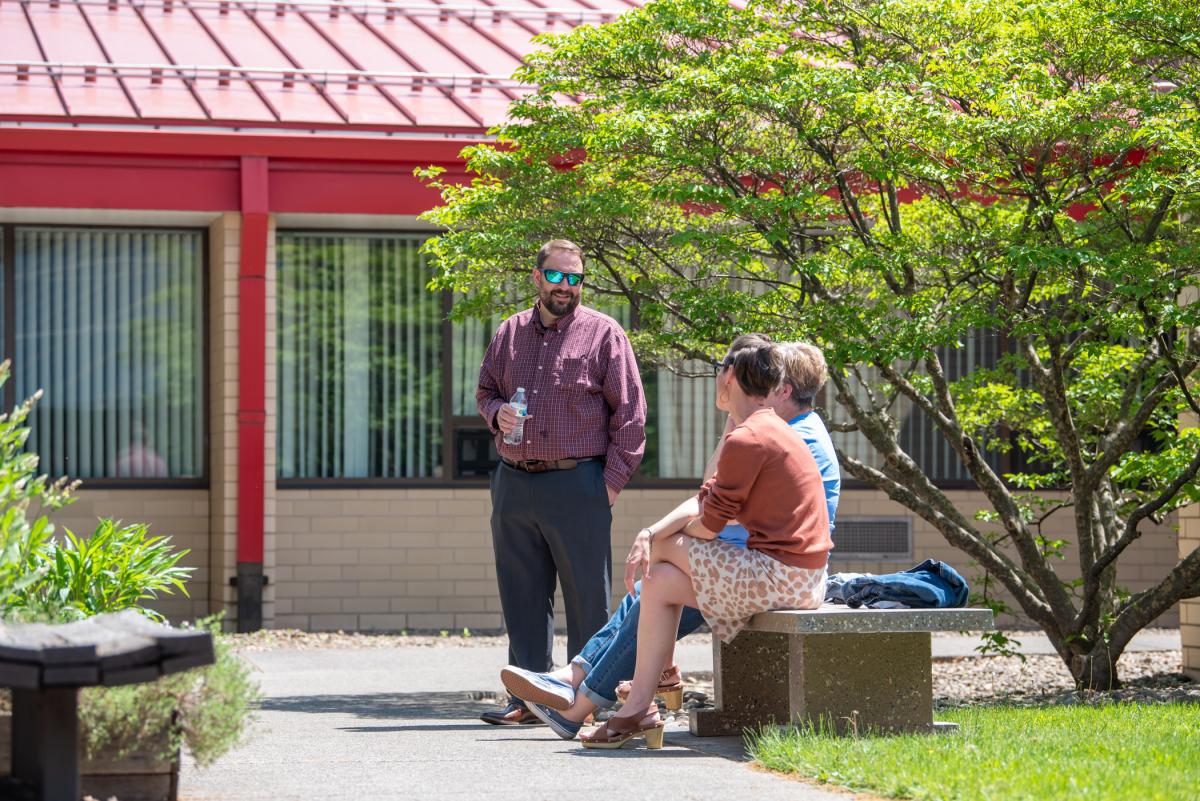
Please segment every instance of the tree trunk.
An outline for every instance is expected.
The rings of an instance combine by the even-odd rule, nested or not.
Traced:
[[[1094,645],[1090,652],[1073,654],[1068,664],[1069,669],[1075,681],[1077,690],[1087,690],[1104,691],[1117,689],[1121,686],[1116,665],[1120,652],[1113,653],[1106,642],[1100,641]]]

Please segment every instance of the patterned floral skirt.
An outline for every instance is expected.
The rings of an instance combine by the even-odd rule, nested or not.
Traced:
[[[740,547],[718,540],[693,539],[689,544],[689,561],[694,589],[700,610],[715,635],[728,644],[757,612],[783,609],[815,609],[823,603],[827,567],[815,569],[789,566],[760,551]]]

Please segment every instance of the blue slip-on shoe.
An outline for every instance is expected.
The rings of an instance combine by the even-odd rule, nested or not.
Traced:
[[[568,720],[555,710],[535,702],[528,702],[528,710],[545,723],[561,738],[565,740],[573,740],[580,730],[582,724]]]
[[[575,698],[575,690],[570,684],[547,674],[532,671],[509,665],[501,670],[501,678],[505,687],[512,695],[525,701],[541,704],[555,710],[564,711],[570,708]]]

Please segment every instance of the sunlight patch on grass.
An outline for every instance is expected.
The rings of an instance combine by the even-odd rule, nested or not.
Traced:
[[[1094,707],[1064,706],[1037,708],[990,707],[941,711],[938,719],[959,724],[959,731],[951,734],[839,737],[812,727],[768,729],[750,738],[751,754],[768,769],[792,773],[860,791],[867,790],[890,797],[937,800],[1002,799],[1016,801],[1081,797],[1117,801],[1172,801],[1195,797],[1200,783],[1200,706],[1123,704]]]

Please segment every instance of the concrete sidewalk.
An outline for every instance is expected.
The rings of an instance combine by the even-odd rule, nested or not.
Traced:
[[[256,667],[265,698],[254,732],[248,742],[207,770],[184,764],[179,796],[186,801],[281,801],[285,799],[352,801],[443,799],[494,799],[498,801],[563,801],[601,796],[633,788],[634,798],[660,797],[704,799],[754,798],[758,801],[845,801],[847,795],[753,769],[745,762],[741,738],[692,738],[682,726],[668,729],[665,749],[654,752],[641,747],[613,752],[593,751],[556,738],[546,727],[500,728],[479,723],[478,712],[495,706],[491,696],[502,691],[497,673],[506,660],[505,647],[448,645],[429,647],[260,651],[242,655]],[[690,637],[681,643],[676,659],[687,672],[712,670],[711,646],[707,637]],[[934,657],[972,656],[978,636],[946,635],[934,637]],[[1178,650],[1179,632],[1160,630],[1140,633],[1131,650]],[[1051,653],[1050,645],[1040,633],[1016,633],[1025,653]],[[560,665],[567,658],[560,647],[555,658]]]
[[[588,750],[558,738],[545,727],[495,727],[479,723],[477,715],[496,703],[476,699],[500,689],[497,674],[505,653],[491,654],[492,648],[449,647],[360,650],[282,650],[245,654],[258,669],[265,697],[252,739],[205,771],[184,763],[179,796],[187,801],[282,801],[286,799],[361,801],[444,799],[485,799],[499,801],[564,801],[612,795],[642,798],[712,799],[753,798],[759,801],[845,801],[847,796],[754,769],[743,760],[741,738],[708,738],[698,743],[683,727],[669,728],[662,751],[628,748],[613,752]]]

